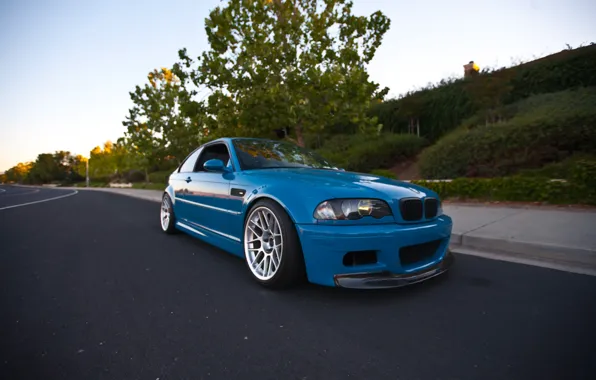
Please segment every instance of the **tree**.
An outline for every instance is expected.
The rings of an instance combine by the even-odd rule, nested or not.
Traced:
[[[408,128],[407,133],[411,134],[415,134],[420,136],[420,116],[424,110],[424,103],[422,98],[419,94],[413,93],[407,93],[404,97],[400,99],[399,108],[397,114],[408,119]]]
[[[146,169],[168,155],[180,161],[201,142],[204,110],[201,104],[193,100],[195,92],[187,89],[187,77],[183,75],[182,80],[174,71],[167,68],[152,71],[148,75],[148,83],[142,87],[136,86],[135,91],[129,94],[135,106],[129,110],[129,114],[123,124],[127,128],[124,138],[123,143],[137,153],[138,163]],[[180,69],[177,74],[184,74]]]
[[[77,159],[68,151],[57,151],[54,153],[45,153],[39,154],[35,162],[32,163],[24,179],[29,183],[33,183],[38,184],[54,182],[71,182],[83,179],[76,172]]]
[[[511,82],[511,78],[513,74],[513,70],[501,70],[490,73],[486,73],[468,78],[465,88],[469,93],[473,103],[479,109],[485,114],[485,125],[496,122],[501,120],[501,111],[504,96],[511,92],[513,88]]]
[[[33,164],[30,162],[25,163],[19,163],[15,166],[11,168],[4,173],[6,177],[6,181],[19,183],[24,181]]]
[[[90,171],[90,176],[95,177],[106,177],[119,176],[130,167],[129,153],[126,147],[119,138],[119,141],[115,144],[110,141],[106,141],[103,145],[103,147],[97,146],[90,151],[90,159],[89,163]]]
[[[76,178],[81,180],[86,178],[86,162],[89,159],[81,155],[77,155],[72,158],[71,168],[72,168],[73,177],[77,177]]]
[[[197,71],[190,75],[196,85],[204,85],[213,92],[208,98],[208,111],[211,116],[210,127],[216,135],[269,135],[280,128],[291,128],[299,145],[304,146],[304,134],[320,132],[327,126],[346,121],[357,124],[361,131],[375,131],[379,128],[376,118],[366,115],[371,101],[383,98],[389,89],[379,90],[379,85],[370,81],[366,67],[373,57],[390,25],[390,20],[378,10],[369,17],[352,15],[352,2],[347,0],[230,0],[225,6],[215,8],[206,20],[206,30],[211,50],[202,53]],[[195,63],[182,50],[179,55],[188,69]]]

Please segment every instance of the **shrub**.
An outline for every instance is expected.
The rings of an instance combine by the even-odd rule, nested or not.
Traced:
[[[169,179],[169,175],[170,176],[174,170],[174,169],[171,170],[154,172],[149,174],[149,181],[152,183],[156,183],[160,184],[167,183]]]
[[[584,188],[584,190],[589,190],[596,191],[596,161],[585,159],[577,162],[573,166],[570,171],[569,178],[571,182],[580,187]]]
[[[437,192],[443,198],[476,199],[491,201],[510,201],[543,202],[554,204],[585,204],[596,205],[596,188],[588,186],[588,182],[555,181],[540,177],[532,178],[517,176],[511,177],[489,178],[459,178],[448,182],[444,181],[437,182],[422,180],[416,180],[412,182]],[[588,171],[593,170],[596,175],[596,166],[590,166],[590,170],[582,171],[578,177],[578,181],[585,181],[584,175],[589,175]]]
[[[583,166],[596,164],[596,156],[583,153],[577,153],[562,161],[548,164],[541,168],[537,169],[524,169],[519,172],[519,175],[526,177],[541,177],[551,179],[565,179],[572,180],[572,173],[574,173],[578,165]]]
[[[419,153],[427,144],[425,139],[409,134],[395,134],[385,133],[378,136],[348,135],[339,135],[326,142],[324,146],[317,152],[329,160],[336,165],[347,170],[365,172],[369,172],[374,169],[381,168],[388,168],[394,165],[397,161],[412,157]]]
[[[141,182],[145,181],[145,173],[142,171],[133,169],[129,171],[124,174],[124,177],[127,182],[134,183]]]
[[[388,178],[393,179],[397,179],[397,176],[392,171],[385,169],[375,169],[370,172],[371,174]]]
[[[561,161],[576,152],[596,152],[596,107],[591,106],[596,103],[596,88],[587,88],[579,90],[562,92],[550,98],[548,107],[527,108],[509,121],[469,130],[459,129],[445,137],[424,152],[420,159],[420,172],[426,178],[489,177],[505,176],[517,173],[522,169],[540,168],[548,163]]]
[[[133,183],[133,188],[138,189],[144,189],[159,190],[163,190],[168,186],[164,183]]]
[[[97,184],[109,184],[111,179],[107,176],[99,176],[97,177],[91,177],[89,181]]]

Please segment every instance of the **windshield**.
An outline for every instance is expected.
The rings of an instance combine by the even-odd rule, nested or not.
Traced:
[[[300,168],[304,167],[326,169],[338,169],[323,158],[312,151],[299,147],[296,145],[284,142],[252,139],[240,139],[232,141],[242,170],[274,168]]]

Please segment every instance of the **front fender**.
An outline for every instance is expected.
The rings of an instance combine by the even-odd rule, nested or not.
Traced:
[[[330,193],[319,188],[309,189],[296,188],[289,185],[273,184],[275,185],[265,185],[255,189],[244,199],[242,212],[245,216],[251,206],[260,199],[272,199],[281,205],[295,224],[312,224],[317,222],[313,215],[315,209],[322,201],[333,198]]]
[[[168,194],[171,200],[173,205],[175,205],[176,202],[174,190],[172,186],[173,185],[168,185],[164,192]]]

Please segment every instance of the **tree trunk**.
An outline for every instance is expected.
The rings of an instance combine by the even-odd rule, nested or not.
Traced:
[[[297,123],[295,127],[296,136],[297,140],[297,144],[301,147],[305,147],[301,123]]]
[[[417,133],[418,138],[420,135],[420,125],[418,117],[416,120],[417,126],[416,124]]]
[[[148,183],[149,181],[148,172],[147,168],[145,168],[145,182]]]

